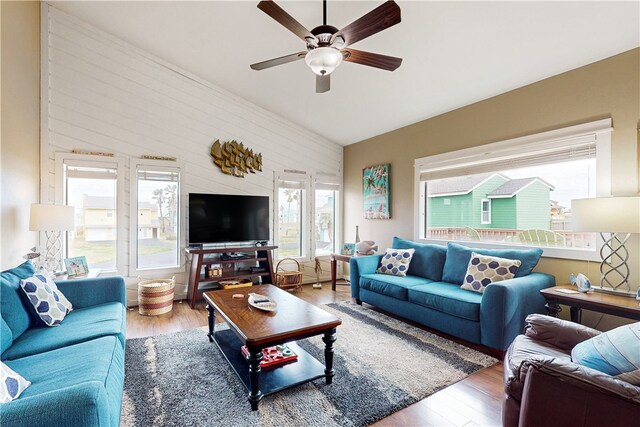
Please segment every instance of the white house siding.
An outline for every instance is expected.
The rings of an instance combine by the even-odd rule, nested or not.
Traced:
[[[182,202],[185,207],[189,192],[265,195],[273,199],[273,173],[287,169],[302,170],[310,174],[323,173],[334,175],[342,180],[342,147],[291,122],[246,101],[231,93],[133,46],[45,3],[42,10],[42,199],[52,201],[56,199],[55,152],[69,152],[73,149],[113,153],[127,159],[125,170],[126,214],[129,218],[129,161],[145,154],[176,157],[183,164],[182,187]],[[217,139],[223,141],[235,139],[263,155],[263,172],[238,178],[223,174],[212,163],[209,153],[212,142]],[[185,274],[178,274],[176,299],[186,294]],[[128,278],[130,305],[136,301],[136,279]],[[305,274],[315,279],[312,264],[304,267]],[[128,251],[129,229],[125,233]],[[324,269],[326,278],[329,267],[327,262]],[[124,258],[129,263],[129,253]],[[127,264],[123,271],[130,271]]]

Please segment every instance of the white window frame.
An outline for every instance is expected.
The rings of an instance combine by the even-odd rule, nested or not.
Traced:
[[[491,224],[492,220],[491,215],[491,200],[486,198],[482,198],[481,201],[481,210],[480,208],[481,219],[480,217],[481,224]],[[487,212],[488,220],[484,221],[484,213]],[[484,204],[487,203],[488,209],[487,211],[484,210]]]
[[[161,274],[180,273],[184,272],[185,255],[184,250],[186,243],[185,237],[186,231],[185,221],[186,215],[183,193],[183,168],[181,162],[172,162],[148,159],[132,159],[130,163],[130,176],[129,225],[129,275],[135,277],[142,274],[157,273]],[[138,230],[138,224],[137,219],[138,210],[137,206],[138,176],[137,171],[140,166],[151,168],[158,171],[165,171],[178,172],[179,176],[178,189],[179,210],[178,211],[178,231],[179,235],[178,242],[178,262],[177,266],[142,268],[137,268]]]
[[[431,175],[439,177],[454,176],[456,170],[463,172],[465,168],[476,169],[497,160],[514,161],[525,156],[549,153],[571,147],[595,143],[596,159],[596,197],[611,196],[611,142],[612,122],[610,118],[554,130],[431,156],[416,159],[414,163],[414,240],[424,242],[446,244],[447,241],[424,238],[426,230],[425,177]],[[596,248],[590,249],[568,248],[542,248],[544,257],[568,259],[600,261],[598,253],[603,241],[598,235]],[[515,246],[502,243],[473,241],[475,247],[499,248],[509,248]],[[516,247],[527,247],[520,244]]]
[[[340,218],[341,206],[340,202],[342,191],[342,187],[339,178],[333,175],[317,173],[313,180],[312,195],[313,193],[311,214],[312,214],[311,230],[315,230],[315,214],[316,210],[315,201],[316,199],[315,194],[316,190],[330,189],[327,187],[333,187],[333,190],[337,193],[334,199],[334,253],[340,253],[341,242],[340,238],[341,234],[341,223]],[[312,232],[311,253],[311,258],[315,258],[317,256],[324,257],[331,256],[329,254],[316,255],[316,248],[315,233]]]
[[[64,165],[66,164],[83,167],[110,168],[116,169],[116,181],[117,213],[116,220],[117,224],[116,233],[116,270],[101,270],[101,275],[110,275],[114,274],[121,275],[125,275],[127,258],[126,257],[127,250],[126,227],[127,227],[126,208],[125,176],[127,163],[125,158],[121,157],[113,157],[55,152],[55,189],[54,198],[56,204],[65,204],[64,197],[64,192],[66,188],[65,182]],[[66,254],[66,246],[64,250]]]
[[[311,212],[312,203],[311,199],[315,195],[311,193],[310,176],[305,172],[274,172],[274,195],[273,216],[274,244],[279,247],[279,228],[278,224],[279,220],[279,182],[284,181],[299,182],[305,193],[301,207],[302,222],[301,239],[301,256],[290,257],[302,262],[307,262],[311,260],[312,247],[311,245],[312,229],[314,218]],[[276,259],[282,259],[278,250],[276,250]]]

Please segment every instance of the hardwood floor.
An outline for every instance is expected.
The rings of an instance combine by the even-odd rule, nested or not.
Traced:
[[[374,424],[375,427],[400,426],[501,426],[501,406],[503,390],[503,367],[501,361],[492,366],[481,370],[458,382]],[[185,301],[174,303],[172,312],[158,316],[145,316],[139,315],[136,307],[130,309],[127,318],[127,338],[136,338],[169,333],[206,326],[207,322],[207,312],[203,303],[199,303],[193,311]],[[319,305],[338,301],[351,300],[349,286],[337,286],[337,291],[332,293],[330,283],[324,283],[322,289],[313,289],[311,285],[306,285],[295,295],[313,304]],[[484,349],[475,347],[478,351]],[[423,327],[431,332],[436,332]],[[490,354],[495,357],[500,355]]]

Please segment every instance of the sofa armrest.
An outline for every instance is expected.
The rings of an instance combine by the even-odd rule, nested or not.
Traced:
[[[16,400],[0,405],[0,419],[3,425],[16,427],[25,426],[43,426],[47,425],[56,426],[102,426],[113,425],[115,420],[111,419],[107,402],[108,398],[106,391],[102,383],[95,381],[80,384],[32,396],[21,396]]]
[[[103,277],[82,279],[66,280],[55,283],[60,290],[75,308],[80,308],[98,305],[109,302],[121,302],[126,308],[126,291],[124,278],[120,276]]]
[[[378,266],[383,255],[378,253],[378,255],[360,256],[350,258],[350,278],[351,294],[353,298],[359,299],[359,288],[360,276],[364,274],[371,274],[375,273]]]
[[[577,344],[600,334],[600,331],[572,322],[549,316],[538,314],[532,314],[526,317],[525,335],[534,339],[545,342],[553,346],[569,352]]]
[[[549,288],[555,285],[555,276],[543,273],[532,273],[526,276],[493,283],[486,287],[482,297],[480,309],[481,343],[489,347],[505,351],[515,337],[523,332],[527,315],[534,313],[545,313],[545,300],[540,293],[541,289]]]
[[[552,360],[530,360],[524,386],[520,410],[520,426],[567,426],[636,425],[640,411],[640,388],[592,369],[566,361]]]

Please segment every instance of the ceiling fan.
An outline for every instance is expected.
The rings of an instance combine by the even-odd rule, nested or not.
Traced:
[[[403,59],[354,49],[348,46],[397,24],[401,21],[400,8],[393,0],[389,0],[340,30],[326,23],[327,14],[326,0],[323,0],[323,24],[309,31],[274,2],[270,0],[264,0],[259,2],[257,7],[306,42],[307,50],[253,64],[249,67],[255,70],[261,70],[295,61],[304,58],[306,63],[316,75],[316,93],[323,93],[330,90],[330,74],[344,61],[356,63],[386,70],[393,71],[401,65]]]

